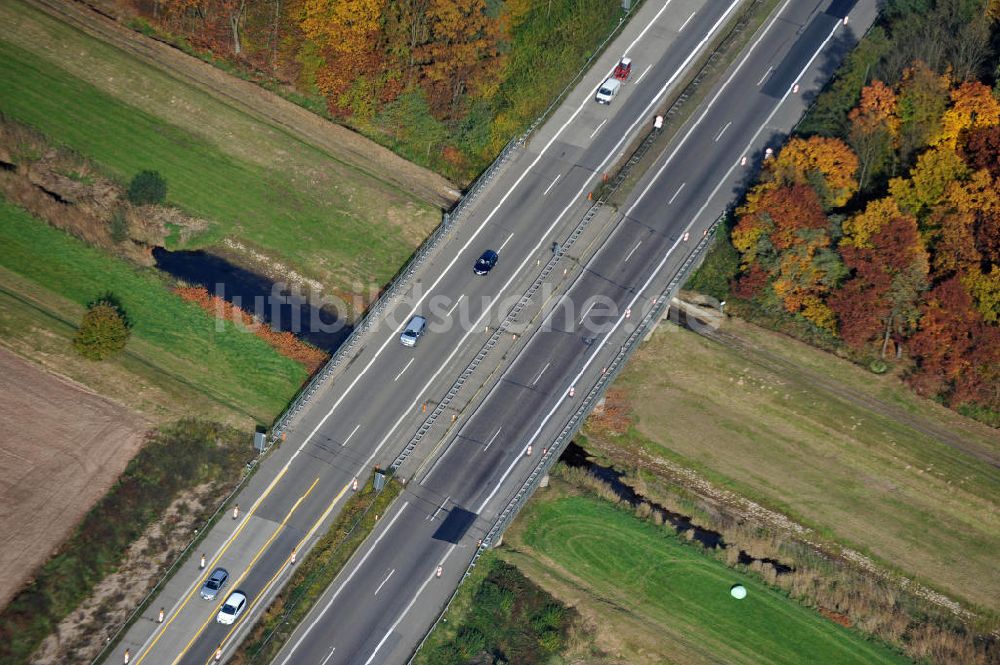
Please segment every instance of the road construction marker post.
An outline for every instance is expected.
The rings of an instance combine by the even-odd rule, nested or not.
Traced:
[[[568,395],[570,398],[574,397],[575,393],[575,386],[571,386],[568,391]]]
[[[746,156],[742,156],[739,163],[740,163],[740,166],[746,166],[747,162],[748,161]]]
[[[123,662],[127,665],[130,661],[130,650],[126,649],[124,653],[124,655]]]
[[[233,509],[232,515],[234,520],[238,519],[239,515],[239,504],[236,504]]]
[[[358,487],[358,480],[356,476],[352,481],[352,489],[353,491],[357,491]]]
[[[199,569],[204,569],[206,565],[206,558],[204,553],[202,554],[201,555],[200,560]]]
[[[625,318],[628,319],[629,319],[631,315],[631,311],[630,307],[627,307],[625,311]]]
[[[436,569],[436,577],[440,578],[442,576],[443,572],[443,566],[439,565],[438,565]]]
[[[291,564],[295,564],[296,560],[296,549],[293,548],[292,552],[291,553],[290,562]]]
[[[532,446],[529,444],[526,448],[526,453],[525,451],[526,456],[531,456],[532,452]]]
[[[165,609],[161,608],[158,614],[158,618],[157,621],[158,623],[162,623],[164,622],[165,614]]]
[[[683,242],[687,242],[689,239],[689,232],[685,232],[683,235]]]
[[[662,115],[656,115],[654,122],[654,129],[658,130],[662,129],[663,125],[664,119]]]
[[[221,661],[222,653],[222,646],[220,645],[215,652],[214,657],[215,662]]]

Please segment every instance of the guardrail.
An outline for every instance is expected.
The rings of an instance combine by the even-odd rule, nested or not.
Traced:
[[[516,149],[523,145],[526,134],[509,141],[495,160],[476,180],[450,212],[444,213],[442,221],[425,240],[393,278],[389,285],[355,325],[350,335],[327,362],[310,380],[273,424],[271,430],[270,443],[272,444],[283,435],[293,417],[298,414],[322,386],[334,373],[343,360],[351,354],[362,336],[371,328],[388,306],[398,298],[408,281],[431,252],[454,228],[459,217],[497,175],[501,167]]]
[[[403,289],[404,285],[415,272],[427,256],[454,227],[457,220],[499,172],[500,168],[515,150],[523,146],[540,125],[544,122],[588,71],[591,64],[624,27],[627,17],[637,9],[642,2],[638,2],[623,14],[618,25],[614,27],[602,43],[597,46],[578,72],[549,105],[522,134],[510,140],[491,164],[472,184],[451,211],[444,213],[442,221],[424,241],[406,264],[395,275],[388,286],[357,323],[349,336],[326,363],[299,392],[285,411],[276,420],[271,428],[270,445],[279,439],[286,431],[293,417],[297,415],[335,371],[342,361],[352,353],[359,340]]]
[[[550,471],[582,424],[587,415],[620,372],[628,358],[638,345],[640,340],[654,328],[674,295],[700,261],[715,238],[715,232],[726,217],[725,213],[715,220],[700,241],[691,251],[674,276],[656,299],[655,303],[636,326],[607,367],[584,397],[576,411],[571,415],[551,446],[546,447],[540,457],[539,462],[499,514],[490,529],[481,541],[463,576],[463,581],[471,574],[482,554],[487,551],[513,520],[546,474]],[[459,592],[459,584],[442,609],[434,623],[427,631],[408,662],[412,664],[420,649],[446,613]]]
[[[563,242],[558,244],[558,248],[519,300],[509,311],[480,349],[400,452],[390,467],[393,471],[397,471],[430,430],[436,421],[451,403],[474,372],[528,304],[558,264],[613,194],[621,187],[635,165],[639,163],[653,145],[661,130],[654,128],[646,137],[630,158],[617,173],[611,185],[586,212],[580,222]]]
[[[230,493],[225,497],[216,510],[208,519],[205,524],[197,534],[178,555],[152,588],[147,593],[125,620],[121,622],[115,631],[107,640],[98,654],[90,661],[91,665],[95,665],[108,656],[111,651],[117,646],[125,633],[149,606],[153,598],[163,587],[176,571],[187,559],[195,545],[200,543],[218,521],[220,517],[228,508],[228,504],[238,493],[242,491],[254,473],[257,467],[258,457],[248,463],[243,477]]]

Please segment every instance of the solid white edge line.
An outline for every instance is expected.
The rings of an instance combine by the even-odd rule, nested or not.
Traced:
[[[412,607],[431,580],[436,576],[433,574],[423,583],[409,603],[383,637],[365,664],[370,665],[381,647]],[[574,385],[586,371],[591,363],[599,354],[605,344],[625,318],[621,317],[610,332],[605,336],[573,380],[570,385]],[[650,275],[646,282],[633,298],[629,306],[633,306],[662,268],[681,241],[677,240]],[[735,168],[735,164],[725,174],[701,208],[691,219],[684,231],[689,231],[694,222],[699,218],[724,183],[730,176]],[[523,451],[514,460],[497,483],[495,488],[480,505],[476,512],[480,514],[502,485],[515,466],[523,457]],[[564,396],[550,411],[529,440],[524,449],[533,443],[554,413],[568,397]],[[801,77],[833,36],[838,24],[814,54],[795,80]],[[789,91],[781,99],[755,135],[756,138],[787,98]],[[438,565],[443,565],[457,545],[452,545]],[[788,0],[776,16],[783,12],[791,0]],[[773,20],[768,29],[775,23]]]
[[[389,531],[403,511],[408,505],[408,501],[404,501],[398,512],[393,517],[389,523],[347,577],[340,585],[314,620],[308,625],[299,638],[294,644],[286,657],[281,663],[281,665],[287,665],[295,651],[323,617],[330,608],[343,589],[350,581],[364,563],[381,540]]]
[[[643,121],[680,74],[696,56],[730,14],[743,0],[734,0],[710,30],[689,54],[636,119],[594,171],[594,178],[623,144],[638,124]],[[459,254],[465,251],[501,206],[541,158],[545,151],[553,144],[560,134],[575,118],[590,100],[589,95],[551,139],[487,217],[441,274],[418,301],[408,316],[412,317],[421,303],[434,289],[457,259]],[[576,205],[589,184],[589,179],[541,236],[539,243],[529,252],[504,285],[499,289],[499,293],[504,292],[536,253],[566,213]],[[292,459],[300,453],[350,391],[374,363],[378,356],[393,339],[389,336],[366,367],[361,371],[293,455]],[[491,303],[454,348],[450,355],[417,394],[423,394],[461,348],[468,336],[477,331],[479,325],[495,303]],[[404,411],[362,467],[366,468],[379,453],[398,426],[418,402],[419,396],[411,405],[410,409]],[[654,18],[631,44],[629,49],[647,32],[655,21],[670,4],[668,0]]]
[[[777,23],[775,19],[767,25],[758,38],[750,47],[744,57],[734,69],[731,74],[704,108],[702,112],[667,157],[662,165],[653,176],[625,214],[627,218],[639,204],[662,174],[665,169],[670,165],[681,149],[701,123],[707,114],[714,106],[718,100],[735,78],[773,26]],[[787,0],[774,16],[779,16],[785,11],[792,0]]]
[[[490,221],[564,131],[591,101],[592,96],[600,85],[613,71],[612,67],[561,126],[491,211],[462,247],[458,250],[450,263],[443,268],[439,276],[413,306],[406,320],[413,316],[422,303],[437,286],[463,253],[475,240]],[[392,340],[394,336],[390,335],[374,354],[372,358],[348,386],[316,426],[306,437],[289,461],[288,465],[302,451],[373,364]],[[668,7],[672,0],[666,0],[663,6],[627,48],[626,53],[643,37]],[[657,97],[661,96],[672,82],[694,57],[698,50],[708,41],[709,36],[702,40],[666,84]],[[578,202],[578,198],[586,189],[586,182],[584,186],[542,236],[543,240],[558,224],[563,214]],[[654,99],[647,108],[625,134],[629,134],[658,99]],[[624,141],[624,136],[595,171],[595,175]],[[530,254],[500,291],[503,292],[530,258]],[[725,17],[741,0],[735,0],[724,16]],[[712,32],[719,26],[718,22]]]
[[[527,446],[532,445],[553,415],[569,397],[565,394],[548,413],[517,456],[513,460],[499,480],[493,490],[474,512],[481,514],[486,505],[492,500],[516,465],[523,459]],[[611,331],[606,334],[598,345],[590,354],[583,366],[568,385],[576,385],[607,342],[618,328],[626,319],[622,316],[616,322]],[[626,308],[631,309],[639,299],[662,268],[673,252],[682,242],[679,237],[667,252]],[[691,219],[683,231],[688,232],[694,223],[703,213],[721,187],[729,178],[736,167],[735,163],[724,175],[696,214]],[[841,23],[839,21],[828,36],[814,53],[795,79],[797,81],[801,78],[832,38]],[[750,141],[750,146],[767,125],[787,98],[791,93],[790,88],[778,102]],[[775,17],[780,16],[791,0],[787,0]],[[762,38],[777,21],[773,20],[762,34]],[[648,187],[640,196],[644,196],[648,191]],[[597,258],[596,254],[587,265]],[[728,85],[732,77],[724,84]],[[718,98],[717,94],[713,102]]]

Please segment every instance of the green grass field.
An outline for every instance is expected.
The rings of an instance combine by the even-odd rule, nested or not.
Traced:
[[[70,354],[68,325],[77,323],[87,303],[109,291],[119,299],[134,325],[126,355],[102,364],[74,362],[87,375],[107,364],[106,378],[138,376],[127,390],[140,395],[150,382],[170,394],[186,393],[182,403],[204,405],[207,411],[214,405],[268,423],[281,411],[305,378],[305,370],[298,364],[279,355],[262,340],[227,323],[223,332],[216,331],[217,322],[195,305],[187,303],[170,292],[166,283],[154,270],[133,267],[31,217],[28,213],[0,199],[0,267],[0,286],[4,287],[4,312],[0,319],[0,334],[30,348],[30,337],[38,335],[43,343],[52,344],[50,337],[59,336],[52,351]],[[2,279],[8,273],[35,285],[33,290],[15,279]],[[75,312],[59,304],[66,300],[76,304]],[[44,309],[51,309],[50,316],[43,316]],[[19,299],[10,294],[24,294]]]
[[[1000,550],[1000,474],[992,464],[956,447],[987,456],[1000,454],[1000,433],[918,397],[893,376],[877,376],[850,363],[791,339],[731,320],[722,329],[742,341],[743,348],[725,346],[688,331],[667,326],[639,350],[615,385],[624,390],[634,423],[627,435],[606,440],[592,435],[590,443],[622,468],[630,468],[637,453],[671,460],[696,471],[711,482],[778,510],[817,530],[821,536],[862,551],[890,567],[956,598],[996,612],[995,590],[1000,587],[1000,569],[996,565],[996,552]]]
[[[401,191],[353,169],[276,127],[251,117],[178,78],[170,76],[18,2],[0,3],[0,96],[0,112],[32,126],[56,142],[76,150],[124,183],[143,168],[157,170],[168,180],[168,202],[211,222],[208,230],[189,241],[188,247],[209,246],[227,236],[239,239],[332,288],[350,292],[386,282],[439,220],[438,211]]]
[[[529,577],[540,575],[548,580],[542,585],[564,602],[573,602],[580,612],[595,621],[599,647],[611,639],[620,658],[629,663],[717,663],[757,665],[806,664],[867,665],[910,662],[898,654],[828,620],[747,575],[736,572],[680,540],[669,528],[636,519],[630,512],[599,499],[585,496],[566,496],[548,489],[530,502],[506,537],[510,549],[500,550],[502,556],[529,572]],[[749,594],[741,602],[730,597],[730,587],[738,583],[745,586]]]

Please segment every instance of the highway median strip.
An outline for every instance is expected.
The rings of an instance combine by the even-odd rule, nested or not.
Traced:
[[[390,478],[378,493],[370,482],[353,495],[345,504],[329,530],[297,567],[290,580],[271,602],[247,637],[234,651],[229,662],[236,664],[271,662],[276,656],[325,591],[333,582],[358,548],[375,528],[378,519],[386,514],[388,508],[403,490],[402,485]]]

